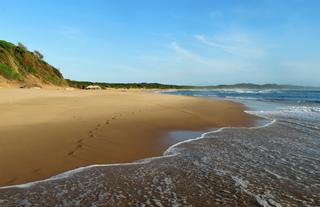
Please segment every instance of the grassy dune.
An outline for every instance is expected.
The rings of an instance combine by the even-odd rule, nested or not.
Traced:
[[[21,44],[18,46],[8,42],[0,40],[0,75],[10,83],[22,85],[24,84],[33,85],[57,85],[62,86],[67,85],[66,81],[63,77],[59,70],[45,62],[42,55],[38,52],[32,52],[28,51],[26,47]]]

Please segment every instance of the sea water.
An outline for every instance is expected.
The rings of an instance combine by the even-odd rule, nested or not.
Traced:
[[[217,98],[231,100],[245,104],[248,108],[248,113],[264,118],[273,123],[269,126],[253,129],[229,129],[219,133],[207,133],[204,137],[216,139],[216,143],[212,145],[215,150],[210,151],[210,158],[215,164],[220,166],[215,169],[221,172],[227,172],[241,188],[245,192],[255,197],[259,204],[266,206],[320,206],[320,90],[239,90],[186,90],[168,91],[164,93]],[[220,142],[228,143],[222,151]],[[263,122],[259,126],[267,123]]]

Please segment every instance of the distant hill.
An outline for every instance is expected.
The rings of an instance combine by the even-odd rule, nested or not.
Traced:
[[[45,62],[41,53],[37,51],[32,52],[28,51],[24,45],[20,43],[17,45],[12,44],[12,43],[0,40],[0,84],[16,85],[28,87],[29,86],[42,86],[46,85],[63,86],[67,85],[66,81],[63,77],[59,70]]]

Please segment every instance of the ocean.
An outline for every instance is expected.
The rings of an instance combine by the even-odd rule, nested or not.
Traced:
[[[43,181],[8,187],[0,188],[0,206],[204,206],[263,206],[267,207],[292,206],[320,206],[320,91],[310,90],[181,90],[173,91],[161,91],[161,93],[196,96],[211,98],[219,98],[244,103],[247,107],[247,113],[261,117],[265,122],[259,122],[256,126],[248,128],[243,127],[233,128],[227,127],[205,132],[175,132],[182,136],[191,136],[186,140],[182,140],[165,151],[163,156],[141,160],[132,163],[113,165],[95,165],[69,171]]]
[[[240,186],[241,190],[254,197],[263,206],[320,206],[320,90],[238,90],[188,90],[166,91],[162,93],[225,99],[245,104],[248,107],[247,112],[265,119],[266,121],[258,122],[256,128],[228,128],[218,133],[214,132],[205,134],[204,137],[209,138],[213,138],[217,141],[211,147],[215,150],[209,150],[210,154],[202,155],[209,158],[218,167],[214,168],[223,175],[228,174]]]
[[[175,90],[161,91],[161,93],[170,94],[186,95],[191,96],[209,97],[225,99],[231,100],[243,103],[252,108],[256,110],[266,110],[275,109],[284,106],[282,107],[290,106],[306,108],[313,110],[319,111],[320,103],[320,90],[264,90],[228,89],[230,90]]]

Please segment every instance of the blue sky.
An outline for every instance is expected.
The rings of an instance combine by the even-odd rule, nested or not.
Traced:
[[[157,82],[175,84],[209,85],[240,82],[297,84],[302,85],[320,85],[320,1],[316,0],[235,0],[231,1],[199,0],[66,0],[30,0],[21,1],[13,0],[0,3],[0,38],[15,43],[21,41],[31,50],[39,50],[44,54],[45,60],[59,68],[67,79],[113,82]]]

